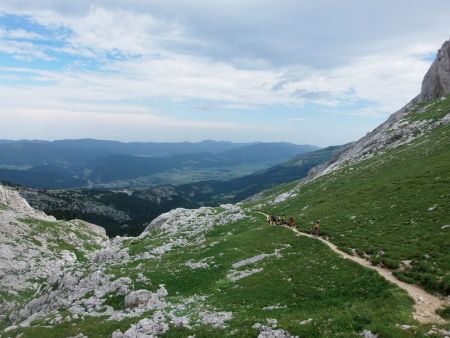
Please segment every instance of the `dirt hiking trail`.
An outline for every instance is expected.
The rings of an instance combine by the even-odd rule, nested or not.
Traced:
[[[281,225],[302,236],[311,238],[320,241],[329,247],[331,250],[345,258],[370,269],[374,270],[385,279],[395,284],[407,292],[414,301],[415,302],[413,315],[416,320],[423,323],[444,323],[447,322],[436,313],[436,310],[446,305],[450,305],[450,301],[431,294],[417,286],[403,282],[393,275],[392,271],[383,267],[375,266],[365,259],[357,256],[350,255],[340,250],[332,243],[324,239],[324,238],[311,235],[285,225]],[[256,212],[266,217],[270,216],[261,212]]]

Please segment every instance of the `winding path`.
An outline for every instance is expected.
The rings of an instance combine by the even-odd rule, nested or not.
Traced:
[[[446,305],[450,305],[449,299],[443,299],[429,293],[415,285],[405,283],[394,276],[391,270],[377,266],[375,266],[365,259],[357,256],[350,255],[340,250],[332,243],[320,237],[314,236],[283,225],[285,227],[302,236],[311,238],[320,241],[329,247],[333,251],[345,258],[365,267],[374,270],[385,279],[395,284],[407,292],[414,301],[415,302],[413,315],[416,320],[423,323],[445,323],[446,321],[438,315],[436,314],[436,310]],[[256,212],[268,218],[267,214],[260,212]]]

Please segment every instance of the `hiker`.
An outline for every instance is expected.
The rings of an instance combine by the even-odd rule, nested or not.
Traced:
[[[312,228],[313,235],[318,236],[320,236],[320,220],[317,220],[315,224],[313,226],[313,230]]]
[[[276,217],[272,215],[268,215],[270,216],[267,216],[267,220],[268,224],[272,224],[270,225],[276,224]]]
[[[296,221],[294,217],[290,217],[288,225],[289,227],[296,228],[297,226],[297,225]]]

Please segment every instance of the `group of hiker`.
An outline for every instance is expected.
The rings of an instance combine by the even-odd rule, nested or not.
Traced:
[[[278,225],[287,226],[293,228],[297,228],[297,223],[295,218],[291,217],[288,219],[285,218],[283,214],[282,216],[269,215],[267,217],[267,222],[272,225]],[[311,234],[315,236],[320,236],[320,220],[318,220],[312,225],[311,230]]]

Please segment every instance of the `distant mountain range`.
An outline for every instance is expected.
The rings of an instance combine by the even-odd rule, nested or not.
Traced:
[[[299,155],[288,161],[270,168],[248,175],[228,180],[213,180],[191,183],[178,186],[170,185],[164,185],[148,189],[127,190],[97,189],[49,190],[37,190],[22,188],[17,188],[32,206],[44,211],[58,218],[69,219],[78,218],[104,226],[109,236],[122,235],[137,235],[144,229],[146,224],[162,213],[178,207],[193,208],[204,206],[217,206],[224,203],[233,203],[242,200],[271,187],[305,177],[312,168],[331,159],[342,147],[330,147]],[[262,145],[253,145],[239,148],[239,152],[243,157],[251,149],[257,149]],[[253,160],[257,160],[259,155],[254,155]]]
[[[114,141],[83,139],[84,140],[39,141],[12,141],[4,140],[0,141],[0,180],[38,189],[61,189],[98,186],[117,187],[148,187],[175,182],[180,184],[209,179],[225,179],[240,176],[272,166],[300,154],[319,149],[313,146],[284,143],[257,143],[247,144],[217,141],[206,141],[195,143],[186,142],[178,143],[125,143]]]

